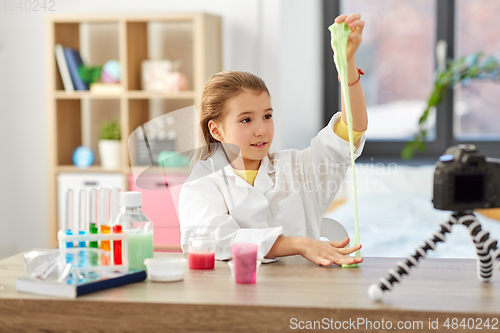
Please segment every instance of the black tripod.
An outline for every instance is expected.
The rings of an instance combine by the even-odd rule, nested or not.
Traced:
[[[433,233],[433,238],[427,238],[424,240],[425,244],[423,247],[417,246],[414,254],[406,256],[406,262],[399,261],[397,270],[390,269],[388,278],[381,277],[378,284],[373,284],[369,287],[368,294],[372,300],[381,300],[384,292],[391,291],[396,283],[400,283],[404,275],[409,275],[412,268],[417,266],[420,259],[426,258],[426,251],[435,250],[437,242],[445,242],[445,233],[451,233],[452,226],[456,224],[466,226],[476,247],[478,258],[478,278],[484,282],[488,282],[492,278],[494,260],[500,261],[500,249],[497,240],[490,237],[490,233],[483,229],[480,222],[472,211],[456,212],[451,215],[449,221],[441,223],[441,230]]]

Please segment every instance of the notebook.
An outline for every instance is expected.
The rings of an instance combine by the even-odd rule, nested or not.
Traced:
[[[87,279],[80,283],[74,284],[63,282],[49,281],[37,279],[29,277],[21,277],[16,279],[16,287],[18,291],[43,295],[59,296],[72,298],[98,291],[121,286],[132,283],[144,281],[146,278],[146,272],[143,270],[129,270],[129,273],[114,273],[113,276],[107,277],[101,277],[94,279]]]

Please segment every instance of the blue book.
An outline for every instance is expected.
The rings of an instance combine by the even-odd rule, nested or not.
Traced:
[[[146,279],[146,272],[143,270],[129,270],[129,273],[117,273],[111,277],[101,277],[93,280],[89,279],[85,281],[74,284],[63,282],[49,281],[41,280],[29,277],[19,277],[16,281],[16,287],[18,291],[38,294],[43,295],[48,295],[75,298],[82,295],[98,291],[121,286],[132,283],[143,281]]]
[[[64,53],[66,61],[75,90],[89,90],[89,88],[85,82],[81,79],[78,73],[78,68],[84,64],[81,58],[80,54],[78,50],[74,50],[70,48],[64,48]]]

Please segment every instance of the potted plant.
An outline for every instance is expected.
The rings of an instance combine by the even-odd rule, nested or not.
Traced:
[[[465,86],[472,80],[477,79],[498,81],[500,77],[500,62],[498,58],[493,55],[481,62],[480,59],[484,54],[480,52],[449,61],[448,64],[444,69],[439,71],[436,76],[434,82],[434,88],[429,97],[426,108],[419,120],[419,131],[412,141],[407,143],[401,153],[402,159],[412,159],[417,151],[424,151],[426,148],[426,140],[427,134],[426,125],[430,110],[440,104],[444,99],[449,88],[460,83]]]
[[[105,169],[120,169],[121,149],[121,129],[119,121],[113,120],[115,121],[109,121],[103,122],[100,126],[100,139],[98,143],[101,162],[102,167]]]

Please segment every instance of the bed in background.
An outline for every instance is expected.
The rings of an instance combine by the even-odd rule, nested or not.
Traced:
[[[391,164],[356,164],[356,170],[358,202],[358,218],[362,256],[402,257],[412,252],[417,245],[423,245],[424,239],[431,236],[433,232],[439,230],[439,224],[449,218],[450,212],[433,209],[432,194],[434,165],[414,166]],[[451,234],[447,235],[446,242],[438,244],[437,249],[428,255],[432,258],[476,258],[475,248],[465,226],[454,226]],[[340,222],[347,229],[352,241],[354,234],[354,210],[352,177],[350,168],[338,196],[324,215]],[[500,239],[500,221],[492,218],[499,216],[499,210],[488,210],[486,215],[476,212],[484,228],[490,231],[493,238]]]

